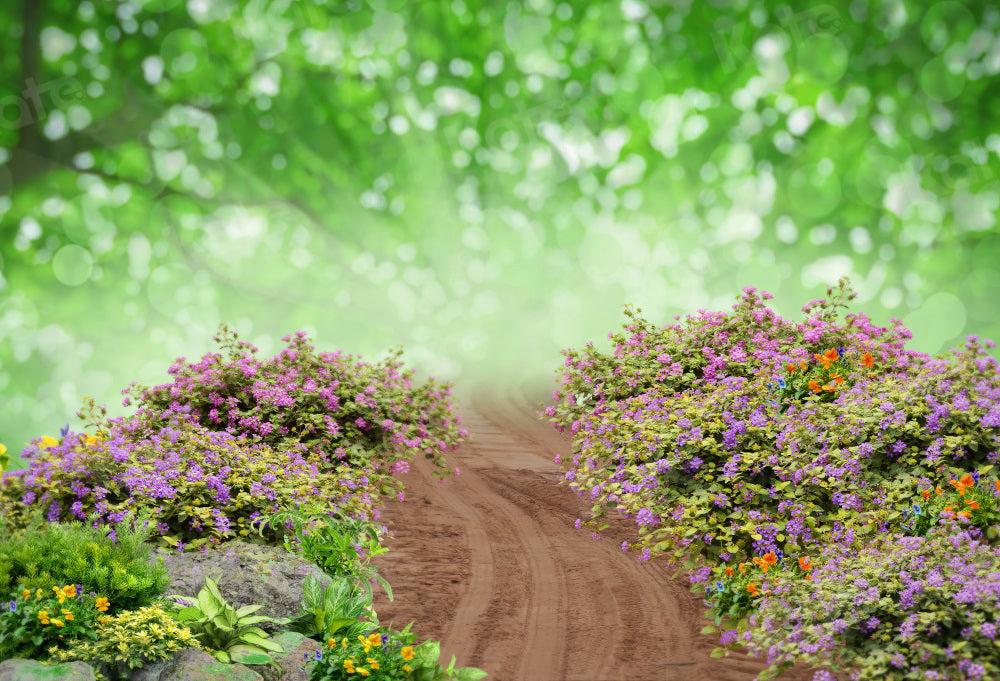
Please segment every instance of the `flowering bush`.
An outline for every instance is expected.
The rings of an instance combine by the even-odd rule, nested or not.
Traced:
[[[945,518],[925,538],[883,534],[863,547],[832,543],[823,551],[811,581],[793,580],[771,584],[769,595],[762,596],[754,628],[740,636],[751,652],[766,658],[775,673],[796,660],[812,665],[852,671],[851,679],[901,681],[905,679],[988,679],[1000,676],[1000,659],[996,653],[997,615],[1000,610],[1000,549],[983,543],[978,531]]]
[[[0,481],[0,510],[11,525],[23,525],[33,510],[42,509],[51,523],[83,519],[95,512],[100,519],[115,522],[141,512],[149,512],[158,544],[187,550],[257,533],[254,521],[262,515],[313,500],[350,514],[370,514],[373,503],[369,477],[355,473],[345,462],[322,469],[304,444],[290,444],[278,455],[266,444],[238,438],[226,432],[212,432],[175,414],[163,425],[137,429],[137,419],[107,425],[106,438],[90,445],[82,434],[68,433],[61,443],[44,446],[41,442],[22,454],[29,468],[5,473]],[[284,529],[270,526],[263,535],[267,541],[281,543]]]
[[[133,383],[123,393],[126,407],[135,399],[139,414],[166,421],[172,413],[184,414],[207,429],[258,439],[278,452],[301,441],[328,467],[341,460],[386,484],[393,465],[402,462],[408,452],[421,451],[441,468],[445,467],[443,450],[458,443],[468,433],[458,427],[460,420],[451,413],[449,384],[438,385],[432,378],[422,385],[412,383],[413,370],[400,371],[402,350],[396,348],[384,362],[372,365],[339,353],[315,353],[303,331],[282,338],[289,346],[271,359],[261,362],[253,356],[259,351],[223,324],[214,339],[228,353],[225,360],[221,354],[206,354],[200,362],[188,364],[182,356],[167,371],[175,377],[172,383],[146,388]]]
[[[618,337],[614,357],[603,357],[589,345],[584,358],[569,350],[563,389],[554,394],[566,402],[546,409],[551,420],[576,432],[574,462],[564,477],[581,496],[588,493],[594,503],[593,520],[612,508],[636,519],[641,545],[655,555],[674,548],[674,555],[743,560],[779,549],[792,552],[830,534],[836,524],[853,526],[862,534],[874,532],[901,517],[896,504],[911,495],[915,481],[951,472],[956,475],[997,459],[1000,385],[994,359],[984,355],[973,337],[954,365],[902,349],[894,339],[910,335],[902,327],[887,339],[861,315],[842,327],[819,315],[798,326],[797,335],[748,289],[733,317],[704,315],[686,328],[678,326],[656,332],[637,317],[630,338]],[[840,369],[846,388],[831,402],[821,402],[815,393],[790,402],[784,413],[769,395],[768,384],[792,362],[829,362],[831,348],[819,346],[829,337],[844,350],[835,357],[857,357],[855,365]],[[878,381],[871,378],[868,363],[879,369]]]
[[[84,592],[84,585],[56,584],[44,588],[29,589],[20,584],[17,589],[1,591],[5,595],[0,614],[0,660],[21,657],[29,658],[34,657],[44,658],[58,650],[74,643],[98,639],[94,628],[109,605],[107,598],[97,596],[92,592]]]
[[[641,561],[663,553],[685,561],[694,590],[705,590],[716,623],[724,625],[723,643],[733,642],[763,598],[779,584],[809,590],[814,587],[812,556],[829,543],[858,548],[908,528],[929,527],[914,492],[930,489],[933,480],[955,480],[963,508],[953,507],[956,516],[977,513],[987,538],[996,538],[994,502],[965,482],[977,480],[997,462],[1000,445],[1000,371],[974,335],[948,361],[903,349],[910,332],[893,319],[893,330],[873,326],[864,315],[847,314],[845,325],[836,321],[836,309],[854,297],[843,279],[829,300],[811,301],[802,311],[813,314],[799,325],[784,321],[762,303],[772,296],[748,287],[731,315],[704,312],[685,323],[657,329],[627,307],[629,334],[609,334],[615,345],[614,354],[601,354],[589,342],[583,352],[567,349],[562,384],[545,413],[558,427],[575,433],[572,463],[566,462],[565,482],[595,503],[587,524],[602,529],[601,518],[611,509],[636,520]]]

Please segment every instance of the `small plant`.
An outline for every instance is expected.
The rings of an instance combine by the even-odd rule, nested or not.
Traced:
[[[429,640],[414,646],[416,636],[409,631],[412,622],[402,631],[380,630],[369,634],[352,637],[329,638],[326,649],[312,655],[304,654],[304,664],[311,664],[309,681],[344,681],[362,678],[371,681],[440,681],[444,679],[455,679],[459,681],[477,681],[488,676],[485,671],[472,667],[456,668],[454,655],[449,666],[443,669],[439,663],[440,642]]]
[[[160,607],[146,607],[133,611],[125,611],[114,617],[104,616],[97,617],[97,626],[90,640],[77,639],[64,649],[52,648],[48,650],[52,662],[83,661],[97,667],[96,678],[111,681],[127,679],[131,671],[143,667],[152,662],[170,659],[174,652],[187,648],[203,649],[189,628],[181,626]]]
[[[268,639],[268,634],[255,625],[262,622],[286,623],[269,617],[252,615],[263,606],[249,605],[236,609],[227,603],[219,591],[216,582],[210,578],[206,578],[206,586],[202,588],[193,604],[185,596],[175,595],[169,596],[175,600],[175,610],[170,613],[178,622],[190,628],[198,642],[208,650],[213,657],[225,663],[242,661],[246,656],[252,656],[252,663],[273,662],[267,652],[283,652],[282,645]]]
[[[108,600],[83,591],[81,586],[73,584],[56,584],[30,590],[22,585],[13,591],[7,591],[5,600],[0,608],[0,660],[14,658],[43,659],[53,650],[75,643],[95,640],[97,636],[94,629],[99,619],[108,608]]]
[[[376,579],[392,602],[392,589],[386,580],[377,574],[377,568],[370,564],[371,558],[387,551],[380,543],[380,526],[369,521],[347,517],[336,511],[316,512],[285,510],[261,521],[259,532],[263,532],[265,525],[274,528],[292,524],[293,539],[284,534],[284,543],[287,550],[299,553],[318,566],[330,577],[352,577],[358,586],[367,589],[369,599],[373,597],[371,583]]]
[[[303,581],[303,599],[300,605],[300,616],[291,622],[290,629],[320,641],[336,636],[352,638],[361,634],[366,634],[373,628],[378,626],[377,618],[371,605],[372,599],[370,592],[360,591],[349,577],[337,577],[329,584],[323,587],[311,572]],[[370,617],[374,621],[363,621],[363,617]]]
[[[115,612],[150,605],[163,595],[170,579],[162,562],[152,563],[149,559],[151,547],[143,541],[151,530],[146,524],[149,515],[133,519],[122,519],[113,526],[103,525],[88,527],[79,522],[39,526],[37,515],[30,529],[18,537],[0,543],[0,589],[8,589],[19,582],[28,590],[49,589],[52,584],[80,584],[85,591],[99,593],[109,599]],[[96,515],[88,519],[96,524]]]

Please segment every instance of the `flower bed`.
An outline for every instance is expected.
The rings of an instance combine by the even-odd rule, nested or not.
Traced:
[[[836,311],[854,297],[843,279],[827,300],[813,301],[802,309],[808,319],[797,325],[782,319],[763,304],[771,295],[748,287],[731,315],[702,311],[682,324],[656,328],[627,307],[627,334],[609,334],[616,351],[606,356],[589,344],[582,351],[566,350],[562,384],[546,414],[552,422],[575,433],[573,462],[566,462],[565,482],[595,503],[587,524],[601,531],[601,518],[611,509],[636,520],[638,540],[622,549],[640,549],[640,561],[664,555],[687,569],[695,591],[703,591],[725,646],[744,644],[773,663],[760,678],[775,676],[796,659],[856,678],[969,678],[1000,673],[1000,650],[968,642],[982,622],[957,614],[962,608],[943,592],[939,600],[949,626],[915,647],[892,617],[922,613],[901,608],[857,621],[865,609],[856,604],[822,611],[824,588],[848,597],[835,551],[875,564],[888,555],[903,560],[907,537],[920,536],[927,563],[952,571],[939,543],[960,537],[956,550],[975,552],[997,539],[994,478],[990,477],[1000,446],[1000,379],[996,363],[973,336],[947,360],[904,349],[911,333],[895,319],[892,329],[873,326],[864,314],[849,314],[838,324]],[[977,592],[977,608],[996,608],[1000,574],[985,567],[975,578],[990,587]],[[807,634],[836,614],[838,632]],[[941,484],[963,494],[949,501],[935,491]],[[924,572],[909,576],[929,590]],[[791,633],[774,623],[797,622]],[[877,596],[897,604],[899,594]],[[804,603],[789,616],[788,603]]]
[[[153,542],[178,551],[205,550],[237,537],[281,545],[304,556],[336,581],[325,589],[306,578],[300,619],[277,622],[328,646],[308,661],[313,680],[349,678],[476,681],[486,675],[482,670],[439,666],[437,641],[415,644],[415,634],[380,627],[372,606],[371,584],[379,581],[391,597],[391,589],[368,562],[379,553],[386,528],[377,523],[379,497],[403,486],[392,474],[408,470],[408,458],[419,453],[445,468],[444,451],[466,436],[448,401],[451,386],[430,381],[417,386],[393,353],[377,366],[337,353],[316,353],[302,332],[283,338],[289,347],[263,363],[252,356],[258,351],[224,326],[215,338],[229,356],[210,354],[189,365],[181,357],[170,369],[174,382],[150,388],[134,385],[123,391],[125,407],[137,402],[135,414],[113,420],[89,398],[78,415],[97,431],[89,434],[62,429],[61,438],[39,437],[21,454],[29,467],[0,476],[0,595],[9,606],[0,613],[0,660],[21,655],[50,662],[80,660],[96,664],[98,677],[118,677],[189,646],[201,649],[223,663],[274,664],[270,656],[282,648],[255,625],[273,618],[253,614],[260,606],[231,607],[209,578],[195,602],[165,597],[166,575],[145,559]]]

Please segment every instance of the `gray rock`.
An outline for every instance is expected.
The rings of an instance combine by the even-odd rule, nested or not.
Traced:
[[[262,681],[261,675],[242,664],[225,664],[218,661],[203,651],[195,649],[185,649],[175,653],[172,664],[167,667],[160,675],[158,681]]]
[[[89,665],[78,661],[53,665],[46,665],[34,660],[20,659],[15,658],[0,662],[0,681],[95,681],[94,671]]]
[[[318,566],[283,548],[236,540],[203,552],[198,551],[181,553],[160,548],[151,551],[151,561],[161,556],[171,580],[166,593],[194,598],[205,584],[205,578],[210,577],[217,582],[221,594],[235,608],[255,604],[263,606],[256,614],[276,618],[294,618],[299,615],[303,580],[311,571],[324,587],[332,581]],[[282,626],[266,622],[257,625],[266,632],[275,633]]]

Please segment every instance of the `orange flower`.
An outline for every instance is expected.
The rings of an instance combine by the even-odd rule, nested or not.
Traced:
[[[754,583],[749,583],[747,586],[747,590],[751,596],[756,596],[758,593],[758,586]]]
[[[769,564],[760,558],[756,556],[752,558],[753,562],[757,565],[766,573],[770,567]]]
[[[109,602],[107,598],[103,597],[98,597],[95,602],[95,606],[99,611],[103,612],[107,611],[109,606]]]
[[[831,392],[835,392],[836,388],[832,385],[828,384],[823,386],[823,390],[824,390]]]
[[[936,493],[939,497],[940,496],[942,495],[942,491],[940,485],[936,486]]]
[[[842,376],[838,374],[835,374],[830,377],[837,383],[842,383],[844,380]]]
[[[861,358],[863,366],[867,367],[871,367],[874,363],[873,356],[869,353],[864,353]]]
[[[824,357],[828,360],[832,362],[837,360],[839,356],[837,352],[836,348],[830,348],[825,354],[824,352]]]
[[[968,511],[960,511],[956,514],[960,517],[970,518],[972,514]]]
[[[741,574],[746,574],[746,570],[745,563],[740,562],[742,563],[739,563],[738,568],[740,570]]]
[[[798,559],[798,563],[801,570],[807,572],[811,570],[813,566],[811,565],[808,557],[803,556]]]
[[[818,354],[814,354],[814,356],[818,361],[822,363],[824,369],[828,369],[830,365],[831,360],[824,355],[822,356]]]
[[[930,491],[925,489],[921,491],[922,496],[926,501],[928,499],[930,495]]]
[[[786,365],[786,369],[789,374],[793,373],[797,370],[795,364],[791,363],[787,363]]]
[[[971,475],[967,473],[967,474],[962,477],[959,481],[962,485],[968,488],[975,486],[975,482]]]
[[[732,567],[728,566],[727,565],[725,569],[727,577],[732,577],[734,573],[734,571]]]
[[[816,393],[821,392],[821,389],[817,381],[811,379],[808,383],[808,387]]]
[[[771,551],[763,556],[763,560],[767,563],[771,565],[775,564],[777,561],[777,557],[774,551]]]
[[[966,498],[965,503],[969,506],[970,510],[976,510],[980,508],[979,504],[976,502],[972,500],[967,499]]]
[[[810,580],[810,582],[813,578],[811,574],[807,574],[805,577],[806,580]]]
[[[998,491],[1000,491],[1000,480],[996,480],[995,482],[995,486]]]
[[[805,360],[800,360],[800,365],[803,370],[804,370],[807,368],[807,364]]]

